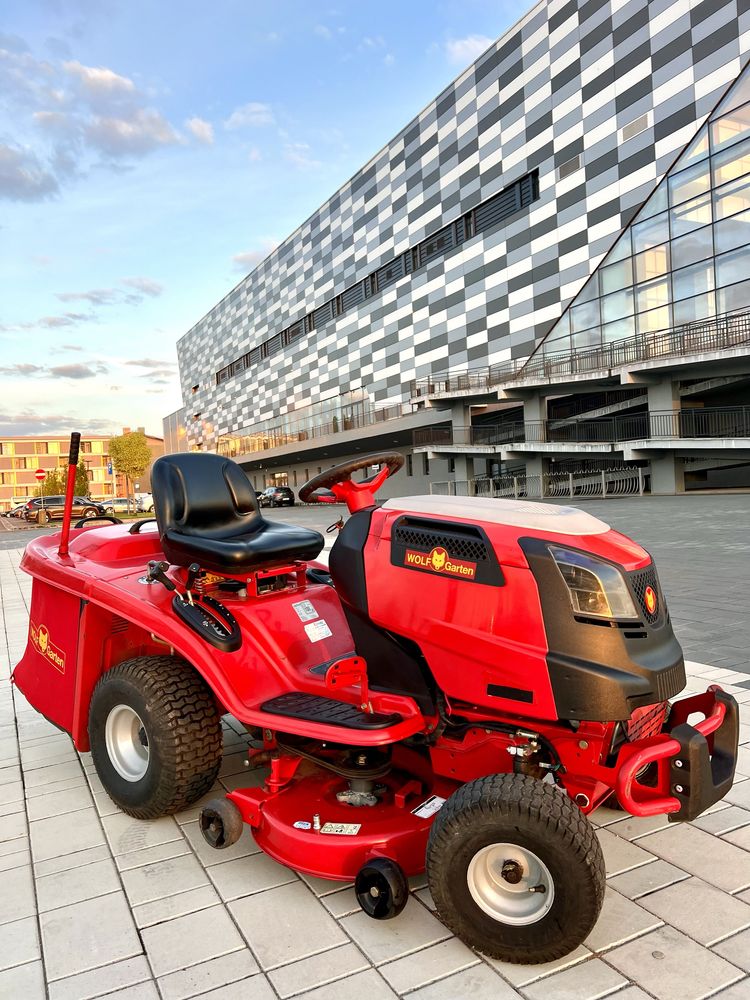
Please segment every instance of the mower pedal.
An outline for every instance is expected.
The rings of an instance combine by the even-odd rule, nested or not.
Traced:
[[[262,704],[261,711],[277,715],[323,724],[352,729],[373,730],[388,728],[401,722],[403,718],[398,714],[364,713],[355,706],[351,704],[320,696],[297,692],[293,692],[276,697]]]

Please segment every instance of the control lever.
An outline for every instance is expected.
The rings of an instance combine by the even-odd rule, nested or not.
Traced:
[[[336,522],[327,527],[326,532],[331,533],[334,531],[341,531],[344,526],[344,520],[342,515]]]
[[[166,572],[170,565],[164,561],[155,561],[153,560],[148,562],[148,580],[161,583],[168,591],[175,591],[177,586],[167,577]]]
[[[188,572],[186,584],[186,596],[189,602],[192,606],[193,602],[192,590],[197,578],[201,571],[200,565],[195,561],[188,566]]]

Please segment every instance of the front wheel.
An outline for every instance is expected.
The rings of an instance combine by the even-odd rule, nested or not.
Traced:
[[[212,693],[200,675],[182,659],[166,656],[141,656],[114,667],[101,677],[93,693],[89,715],[89,737],[93,761],[98,775],[109,796],[126,813],[140,819],[155,818],[182,810],[208,792],[214,783],[221,763],[222,743],[220,716]]]
[[[82,517],[87,518],[96,517],[99,513],[97,509],[92,507],[86,507],[82,512]],[[112,513],[114,513],[114,509],[112,509]]]
[[[459,788],[447,801],[432,824],[427,851],[427,875],[439,918],[465,943],[491,957],[514,963],[545,963],[568,954],[584,941],[596,923],[603,901],[605,885],[604,857],[592,826],[562,789],[522,774],[502,774],[474,780]]]

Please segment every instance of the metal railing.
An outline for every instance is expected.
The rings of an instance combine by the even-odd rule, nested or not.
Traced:
[[[430,482],[430,493],[434,495],[524,499],[606,497],[644,495],[648,470],[640,468],[621,468],[615,469],[573,473],[554,473],[537,476],[516,475],[491,478],[481,477],[465,480]]]
[[[479,392],[488,391],[504,383],[527,379],[555,380],[560,378],[611,370],[632,363],[661,358],[692,355],[750,344],[750,312],[726,314],[649,334],[644,334],[587,349],[549,353],[540,352],[527,359],[516,359],[483,368],[450,371],[413,380],[410,386],[412,398],[454,395],[461,392]]]
[[[518,443],[605,444],[644,439],[690,439],[713,438],[719,439],[750,438],[750,406],[694,408],[615,415],[599,419],[572,421],[561,425],[558,420],[547,421],[505,422],[494,426],[450,427],[431,427],[414,430],[413,445],[438,449],[442,447],[496,447]]]

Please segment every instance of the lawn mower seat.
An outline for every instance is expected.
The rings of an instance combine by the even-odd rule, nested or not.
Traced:
[[[196,561],[203,569],[221,574],[237,574],[295,560],[315,559],[324,546],[323,536],[318,532],[303,527],[265,520],[260,512],[255,492],[241,468],[231,460],[215,454],[198,452],[163,456],[154,463],[151,473],[154,509],[165,557],[173,564],[186,566]]]

